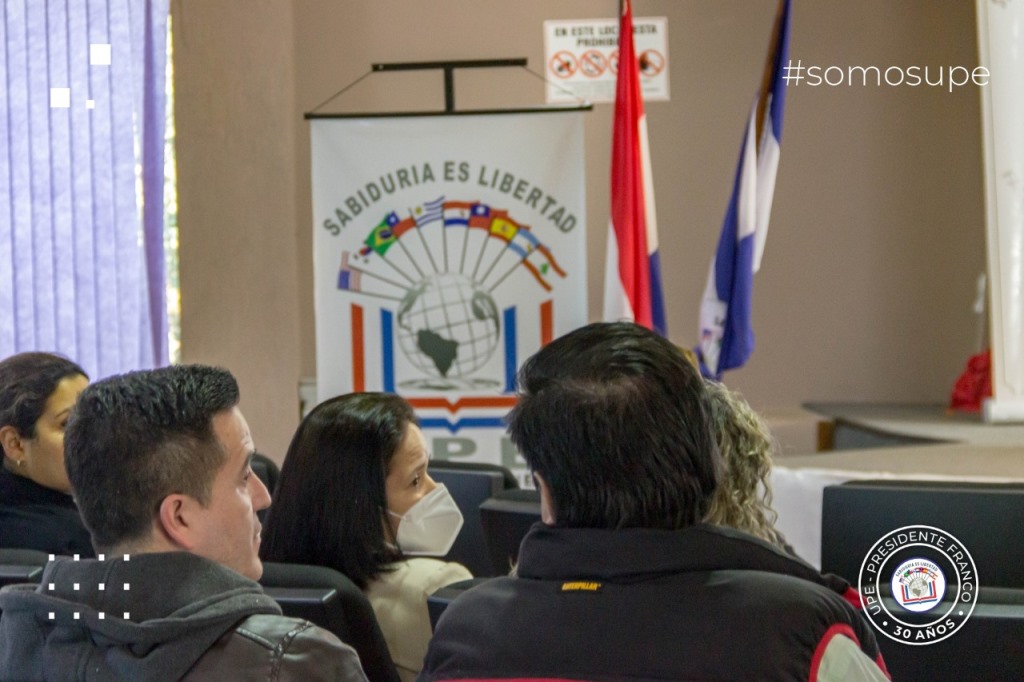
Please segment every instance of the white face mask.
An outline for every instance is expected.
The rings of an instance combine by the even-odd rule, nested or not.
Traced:
[[[444,484],[440,484],[415,503],[404,515],[399,515],[389,510],[390,514],[400,519],[396,539],[399,547],[404,554],[415,555],[443,556],[448,553],[463,525],[463,516]]]

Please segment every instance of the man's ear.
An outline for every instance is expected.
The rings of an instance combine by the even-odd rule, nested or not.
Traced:
[[[196,545],[196,533],[194,508],[199,506],[198,501],[187,495],[175,493],[167,496],[162,500],[158,512],[158,522],[160,529],[169,541],[180,548],[187,551],[193,551]]]
[[[551,526],[555,525],[556,519],[556,510],[550,490],[546,482],[539,473],[534,472],[533,476],[537,485],[540,494],[541,512],[541,519],[543,523]]]

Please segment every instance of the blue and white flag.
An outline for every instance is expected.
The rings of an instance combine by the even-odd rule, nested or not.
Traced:
[[[753,352],[754,338],[751,323],[751,305],[753,276],[759,270],[768,228],[780,151],[785,93],[783,69],[788,59],[790,0],[780,0],[763,80],[752,107],[744,135],[733,188],[716,252],[711,264],[700,312],[701,341],[698,349],[704,374],[718,379],[724,371],[742,366]]]

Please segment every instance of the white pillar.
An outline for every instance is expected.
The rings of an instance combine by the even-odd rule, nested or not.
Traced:
[[[993,397],[984,404],[984,417],[987,422],[1024,422],[1024,2],[1009,0],[976,0],[980,64],[988,69],[991,75],[989,84],[981,87],[984,170],[986,201],[987,264],[989,276],[992,355]]]

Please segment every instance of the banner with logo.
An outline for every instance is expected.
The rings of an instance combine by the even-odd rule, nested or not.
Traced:
[[[524,466],[505,436],[503,417],[514,404],[515,375],[522,362],[548,341],[587,323],[583,135],[582,112],[553,111],[473,115],[313,119],[311,125],[318,400],[353,391],[384,391],[402,394],[414,405],[434,457],[500,463],[518,470]]]

